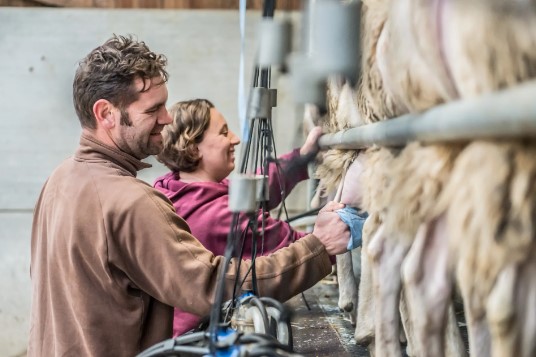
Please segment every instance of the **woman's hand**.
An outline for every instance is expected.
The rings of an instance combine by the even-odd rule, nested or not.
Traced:
[[[323,133],[322,134],[322,129],[320,126],[316,126],[310,131],[306,140],[302,147],[300,149],[300,155],[303,156],[316,155],[320,149],[318,145],[318,140]]]

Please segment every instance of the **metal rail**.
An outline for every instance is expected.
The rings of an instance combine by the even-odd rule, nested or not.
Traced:
[[[411,141],[419,141],[428,143],[439,142],[466,141],[479,139],[526,137],[536,137],[536,81],[530,81],[515,87],[470,99],[451,102],[433,108],[419,114],[408,114],[393,119],[349,129],[335,133],[322,135],[319,140],[319,147],[324,148],[359,149],[375,145],[384,146],[402,146]]]

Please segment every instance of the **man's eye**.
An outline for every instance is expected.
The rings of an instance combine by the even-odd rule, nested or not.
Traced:
[[[157,108],[153,108],[146,111],[146,114],[152,114],[157,113],[160,109],[160,107],[155,107]]]

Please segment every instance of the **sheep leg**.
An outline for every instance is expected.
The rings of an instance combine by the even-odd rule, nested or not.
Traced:
[[[356,326],[357,319],[358,301],[359,290],[360,286],[361,266],[361,247],[359,247],[354,249],[350,252],[351,256],[353,271],[353,276],[355,283],[356,289],[356,293],[354,307],[354,311],[351,317],[353,317],[352,326]]]
[[[353,272],[352,255],[351,251],[343,254],[337,255],[336,259],[337,271],[337,277],[339,288],[339,295],[338,306],[341,311],[349,315],[351,323],[355,326],[357,301],[358,297],[358,289],[356,280]]]
[[[401,284],[400,271],[402,261],[409,247],[400,240],[391,239],[384,234],[383,226],[380,226],[376,234],[370,243],[368,249],[371,258],[372,266],[374,290],[376,303],[376,354],[380,356],[401,356],[401,351],[399,338],[400,324],[399,306]]]
[[[375,350],[376,352],[375,345],[374,339],[367,347],[368,352],[370,357],[375,357],[376,355]]]
[[[536,260],[532,254],[529,259],[521,268],[515,295],[518,301],[515,305],[516,313],[515,317],[519,320],[518,325],[521,336],[519,345],[522,349],[520,356],[536,356],[536,339],[533,337],[536,336],[536,282],[534,278],[536,275]]]
[[[409,357],[421,355],[416,348],[415,335],[414,327],[409,315],[407,299],[405,288],[402,288],[400,302],[400,310],[401,320],[403,327],[403,331],[405,331],[405,335],[407,342],[406,353]]]
[[[445,333],[445,355],[449,357],[468,356],[465,344],[462,338],[456,317],[454,306],[451,300],[448,306],[446,326]]]
[[[516,268],[513,264],[505,268],[500,272],[486,303],[486,313],[491,334],[492,352],[492,356],[520,356],[519,351],[516,351],[518,344],[518,340],[519,326],[516,325],[515,308],[516,301],[515,296],[516,279],[517,275]]]
[[[519,266],[509,265],[500,272],[493,288],[488,298],[486,308],[488,321],[492,338],[492,356],[517,356],[526,357],[536,355],[536,342],[534,338],[536,334],[536,285],[534,278],[536,271],[536,261],[533,257]]]
[[[352,260],[353,274],[355,278],[357,287],[358,291],[359,290],[361,271],[361,247],[359,247],[352,250],[351,253]],[[356,312],[357,310],[357,304],[356,306]]]
[[[491,355],[491,344],[490,340],[491,338],[489,328],[487,323],[484,318],[474,318],[471,308],[466,308],[465,310],[469,340],[470,354],[473,356],[486,357]]]
[[[464,304],[464,309],[468,332],[470,355],[480,357],[486,357],[491,355],[491,339],[489,327],[485,317],[483,313],[473,305],[476,300],[482,300],[483,297],[473,296],[472,281],[463,279],[464,276],[471,276],[469,270],[471,266],[467,266],[461,262],[457,272],[457,279]]]
[[[373,233],[377,230],[379,224],[376,219],[376,215],[371,215],[366,221],[363,228],[363,239],[361,253],[361,266],[360,283],[358,293],[358,309],[356,325],[354,336],[357,343],[364,346],[367,346],[372,355],[374,338],[375,326],[375,305],[372,278],[372,272],[370,266],[370,261],[367,249]]]
[[[417,233],[414,243],[405,259],[402,271],[404,286],[408,299],[410,315],[413,322],[416,334],[416,342],[417,354],[426,351],[427,354],[435,356],[443,356],[446,349],[447,355],[457,356],[465,355],[465,348],[457,324],[451,302],[452,283],[448,278],[448,238],[446,234],[445,219],[441,216],[436,221],[421,225]],[[445,345],[445,333],[447,337],[447,345]]]

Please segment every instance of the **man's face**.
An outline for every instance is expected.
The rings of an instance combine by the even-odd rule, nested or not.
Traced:
[[[159,76],[145,81],[145,88],[150,88],[141,93],[136,101],[130,104],[123,115],[128,115],[127,121],[130,125],[120,123],[119,114],[113,134],[113,139],[117,146],[123,151],[141,160],[149,156],[159,154],[163,147],[161,132],[164,126],[172,122],[172,120],[165,106],[168,97],[168,93],[166,85]],[[135,87],[139,91],[144,87],[144,81],[140,78],[135,80]]]
[[[198,144],[198,148],[201,158],[198,170],[201,170],[208,174],[212,181],[219,182],[225,178],[231,173],[235,166],[234,147],[241,142],[238,137],[229,129],[225,119],[219,111],[214,108],[210,108],[210,121],[208,129],[204,133],[202,141]]]

